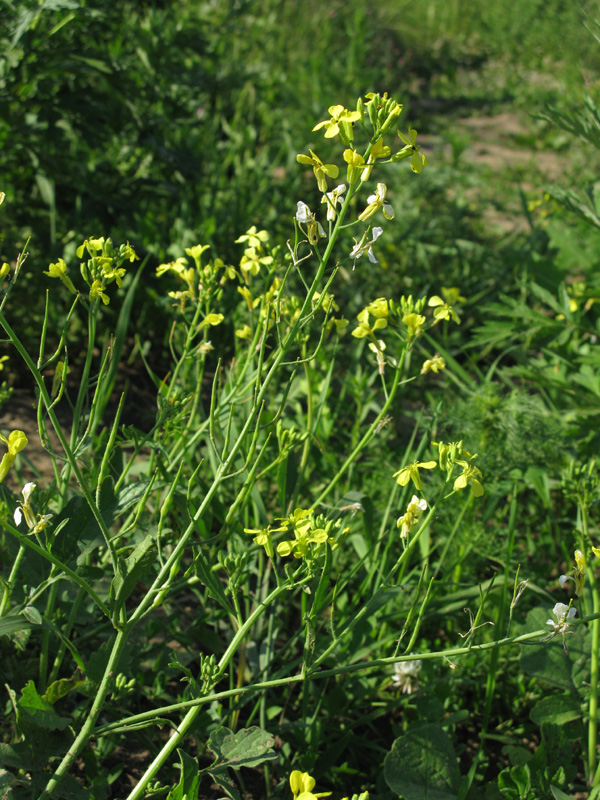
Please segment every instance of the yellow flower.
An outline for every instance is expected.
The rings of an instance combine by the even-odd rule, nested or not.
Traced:
[[[249,247],[260,248],[269,241],[269,235],[266,230],[258,231],[257,230],[256,226],[252,226],[247,232],[236,239],[234,243],[240,243],[247,242]]]
[[[239,338],[243,340],[250,340],[252,337],[252,330],[248,325],[244,325],[243,327],[236,330],[235,335]]]
[[[449,303],[445,303],[439,296],[432,296],[428,302],[428,306],[435,308],[433,315],[436,322],[442,319],[449,321],[451,317],[457,324],[460,324],[460,318],[456,312]]]
[[[326,325],[328,333],[334,326],[338,335],[342,335],[345,331],[349,324],[348,320],[344,318],[336,319],[338,318],[330,318]]]
[[[201,323],[198,327],[200,329],[204,327],[213,326],[219,325],[224,319],[224,315],[219,313],[209,313]]]
[[[273,262],[273,257],[268,255],[263,254],[262,248],[250,247],[245,250],[240,262],[240,269],[244,272],[256,275],[260,272],[261,266],[270,266]]]
[[[368,312],[377,319],[382,318],[387,318],[389,314],[388,302],[386,298],[378,298],[368,305],[367,308]]]
[[[309,544],[322,544],[328,540],[328,535],[326,529],[314,527],[314,517],[312,509],[306,510],[297,508],[289,518],[278,520],[292,525],[295,539],[282,542],[277,545],[277,553],[281,556],[288,556],[293,553],[295,558],[301,558],[306,557],[309,553]]]
[[[91,299],[100,298],[105,305],[108,305],[109,301],[109,297],[104,293],[106,287],[100,282],[102,281],[95,279],[92,284],[89,295]]]
[[[432,358],[428,359],[424,362],[421,370],[421,374],[425,374],[430,371],[438,374],[441,370],[445,369],[446,365],[445,361],[440,355],[436,355]]]
[[[67,266],[65,261],[60,257],[57,262],[49,265],[48,271],[43,273],[52,278],[59,278],[61,281],[71,293],[76,294],[76,290],[71,280],[67,274]]]
[[[290,775],[290,787],[293,794],[294,800],[313,800],[317,798],[329,796],[331,792],[312,793],[312,790],[316,783],[315,779],[306,772],[303,773],[298,770],[294,770]]]
[[[387,190],[386,184],[378,183],[375,193],[367,198],[368,205],[358,218],[361,221],[366,221],[379,210],[381,209],[386,219],[390,220],[394,218],[394,211],[391,205],[385,201]]]
[[[195,262],[198,269],[200,269],[201,263],[201,257],[204,252],[210,249],[210,245],[202,245],[198,244],[194,246],[189,248],[185,248],[185,253],[194,259]]]
[[[187,259],[183,257],[179,257],[174,261],[162,264],[157,267],[156,272],[157,277],[160,277],[167,272],[171,271],[180,277],[188,267],[188,263]]]
[[[0,280],[3,280],[10,272],[10,265],[8,262],[4,262],[1,267],[0,270]]]
[[[359,154],[356,150],[346,149],[343,154],[343,158],[348,163],[347,174],[347,179],[349,184],[355,183],[358,178],[359,170],[365,166],[365,161],[362,155]]]
[[[479,479],[482,477],[482,472],[476,467],[471,465],[464,461],[457,460],[456,463],[464,467],[463,473],[457,477],[454,483],[454,490],[457,491],[464,489],[470,483],[473,496],[478,497],[482,496],[485,493],[483,487]]]
[[[269,526],[264,529],[244,529],[244,533],[252,534],[256,534],[253,539],[254,543],[263,546],[268,557],[272,559],[274,556],[274,552],[271,534],[271,527]]]
[[[370,176],[374,165],[377,158],[384,158],[390,155],[390,149],[388,146],[384,146],[383,139],[379,139],[373,146],[367,160],[367,167],[362,172],[361,177],[361,181],[366,181]]]
[[[5,355],[5,356],[0,357],[0,370],[1,372],[4,368],[4,361],[5,363],[8,359],[9,361],[9,356]]]
[[[418,520],[421,512],[427,509],[427,503],[424,499],[420,499],[414,494],[411,500],[407,507],[405,514],[400,517],[397,521],[397,527],[401,529],[401,537],[405,540],[412,531],[412,529]]]
[[[28,440],[24,432],[19,430],[13,430],[7,438],[0,434],[0,439],[8,446],[8,452],[4,454],[3,458],[0,462],[0,482],[5,478],[10,468],[14,462],[17,454],[27,446]]]
[[[369,313],[368,308],[366,308],[357,315],[359,326],[352,331],[352,335],[356,338],[363,338],[368,337],[376,341],[377,341],[374,331],[380,329],[387,327],[387,320],[382,317],[376,319],[372,327],[369,325]]]
[[[122,277],[125,275],[126,271],[124,268],[117,268],[112,264],[102,266],[102,270],[103,276],[108,282],[116,281],[118,287],[120,288],[122,285]]]
[[[444,299],[448,304],[453,305],[466,301],[466,298],[461,295],[458,287],[442,287],[441,291]]]
[[[419,469],[434,469],[437,465],[435,461],[421,462],[416,461],[411,464],[403,468],[394,474],[392,477],[397,477],[397,483],[402,486],[406,486],[410,480],[412,480],[417,490],[422,491],[422,484]]]
[[[352,124],[360,119],[361,115],[359,111],[350,111],[344,108],[344,106],[338,104],[328,108],[331,119],[320,122],[314,126],[313,131],[326,127],[325,138],[334,138],[338,133],[342,133],[343,137],[349,140],[352,138]]]
[[[424,323],[426,322],[426,318],[422,315],[413,313],[403,315],[402,321],[408,328],[409,335],[411,338],[417,335],[422,331]]]
[[[246,301],[248,309],[250,312],[253,308],[253,301],[251,293],[247,286],[242,287],[238,286],[237,291],[243,296]]]
[[[339,168],[333,164],[324,164],[311,149],[309,151],[311,155],[310,157],[303,154],[297,154],[297,162],[312,165],[314,174],[317,180],[319,190],[324,193],[327,192],[327,176],[334,179],[338,177],[339,173]]]
[[[86,249],[91,257],[95,256],[97,252],[102,251],[106,240],[104,236],[97,238],[91,238],[87,239],[77,248],[76,253],[78,258],[82,258]]]

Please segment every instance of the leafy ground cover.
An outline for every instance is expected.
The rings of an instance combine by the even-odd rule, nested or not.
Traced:
[[[276,797],[311,800],[331,791],[334,798],[597,798],[600,782],[597,742],[600,641],[598,498],[600,223],[596,184],[600,146],[598,4],[594,3],[391,2],[383,10],[361,4],[248,3],[112,3],[45,0],[4,4],[0,74],[3,361],[0,480],[0,650],[4,685],[0,785],[6,798]]]

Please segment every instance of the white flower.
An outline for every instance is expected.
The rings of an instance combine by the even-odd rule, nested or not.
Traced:
[[[410,694],[417,690],[419,685],[418,681],[418,677],[422,664],[422,660],[415,660],[411,661],[397,662],[394,665],[394,675],[391,682],[405,694]]]
[[[576,616],[577,612],[576,608],[567,606],[565,603],[556,603],[552,611],[558,622],[554,622],[552,619],[548,619],[546,624],[550,627],[553,633],[562,633],[568,631],[568,620],[569,620]]]
[[[374,255],[372,246],[383,232],[383,229],[379,227],[374,227],[372,230],[372,239],[368,243],[366,240],[367,234],[365,233],[359,243],[355,239],[355,245],[350,254],[350,258],[355,259],[353,266],[354,271],[356,260],[359,258],[366,252],[369,259],[372,263],[377,263],[377,260]]]
[[[331,191],[324,194],[321,200],[322,203],[327,203],[327,221],[335,221],[336,216],[336,212],[335,208],[338,203],[342,204],[342,196],[346,190],[346,184],[341,184]]]
[[[307,234],[310,245],[317,245],[319,237],[324,238],[326,237],[325,231],[319,222],[316,221],[315,214],[312,213],[307,205],[301,201],[297,201],[297,208],[296,219],[299,223],[307,225]]]
[[[25,503],[28,505],[31,494],[36,487],[36,483],[30,482],[23,487],[22,492],[23,498]]]
[[[13,515],[17,528],[24,517],[30,533],[37,534],[45,529],[53,515],[49,514],[43,515],[39,514],[36,516],[30,504],[30,498],[33,491],[36,487],[36,483],[30,482],[23,487],[22,492],[23,500],[15,510]]]
[[[306,224],[312,220],[314,216],[307,205],[301,201],[297,201],[297,207],[296,218],[298,222]]]
[[[576,616],[577,612],[576,608],[570,607],[563,603],[556,603],[552,611],[557,620],[555,623],[552,619],[548,619],[546,623],[550,629],[550,634],[547,638],[551,638],[559,634],[562,635],[564,649],[567,651],[565,637],[567,633],[571,633],[569,624],[569,620]]]

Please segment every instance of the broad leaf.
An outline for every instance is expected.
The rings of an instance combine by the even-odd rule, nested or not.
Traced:
[[[454,751],[450,739],[441,726],[431,723],[412,727],[405,735],[395,740],[384,761],[384,777],[389,787],[407,800],[455,800],[459,788],[460,776]]]

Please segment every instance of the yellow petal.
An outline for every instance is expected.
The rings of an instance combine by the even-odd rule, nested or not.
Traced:
[[[8,443],[9,453],[15,455],[26,447],[28,443],[28,440],[24,432],[19,430],[13,430],[8,437]]]

